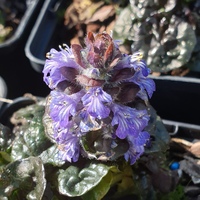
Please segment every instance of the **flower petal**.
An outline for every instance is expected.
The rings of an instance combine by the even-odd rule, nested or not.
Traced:
[[[82,95],[84,94],[83,91],[80,91],[71,95],[68,95],[62,92],[56,91],[52,91],[51,94],[50,113],[50,115],[53,121],[58,122],[59,122],[61,127],[67,127],[69,121],[69,117],[75,115],[77,111],[76,108],[81,99]]]
[[[138,135],[138,137],[129,136],[127,137],[129,144],[129,149],[124,155],[124,157],[126,161],[130,160],[130,164],[133,165],[136,161],[136,160],[140,158],[140,157],[144,152],[144,146],[146,145],[150,138],[150,136],[148,132],[144,131],[145,132],[140,132]]]
[[[88,113],[92,116],[100,119],[105,118],[109,116],[110,110],[108,106],[104,104],[109,103],[112,101],[112,97],[110,95],[103,91],[101,87],[97,87],[95,88],[91,88],[82,98],[83,105],[86,107]]]
[[[129,135],[131,135],[135,137],[138,137],[139,133],[147,126],[149,119],[149,117],[146,110],[137,110],[137,109],[122,105],[115,104],[113,103],[111,108],[113,112],[114,116],[112,122],[111,121],[112,126],[117,125],[116,134],[120,139],[124,139],[125,138]]]
[[[71,48],[70,48],[66,45],[65,44],[65,48],[60,48],[60,51],[54,50],[56,49],[51,49],[49,53],[47,55],[47,59],[44,66],[43,72],[44,76],[43,79],[46,84],[52,89],[56,88],[56,87],[58,83],[63,81],[64,80],[68,80],[69,77],[65,71],[68,70],[64,68],[73,68],[73,74],[77,74],[79,69],[80,69],[79,65],[76,62],[73,54]]]

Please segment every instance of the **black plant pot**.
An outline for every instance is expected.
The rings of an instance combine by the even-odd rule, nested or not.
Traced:
[[[33,98],[25,97],[19,97],[15,99],[14,98],[13,102],[9,103],[3,103],[3,104],[0,110],[0,123],[4,125],[5,126],[12,127],[12,125],[10,121],[11,116],[12,118],[13,113],[20,109],[21,108],[28,106],[35,103],[35,100],[31,99]]]
[[[200,106],[198,106],[200,101],[200,78],[185,77],[165,76],[157,77],[151,76],[155,82],[156,86],[156,92],[154,92],[153,96],[150,100],[151,105],[156,109],[159,116],[164,119],[175,121],[179,121],[185,123],[200,125],[199,112],[200,114]]]
[[[12,36],[8,39],[6,40],[2,43],[0,43],[0,55],[4,55],[12,53],[17,49],[21,42],[22,42],[27,39],[29,32],[30,34],[31,28],[32,28],[37,17],[38,13],[42,7],[43,1],[39,0],[36,0],[32,1],[26,0],[26,9],[20,21],[20,22]]]
[[[24,48],[25,44],[30,33],[41,10],[41,8],[44,2],[43,0],[12,0],[12,2],[26,2],[26,8],[22,18],[21,19],[19,24],[16,28],[15,31],[11,37],[0,44],[0,56],[1,60],[0,67],[0,75],[6,83],[7,87],[7,95],[6,97],[10,99],[14,99],[23,95],[28,92],[33,94],[37,96],[46,96],[49,91],[42,79],[42,75],[33,70],[29,62],[29,61],[25,55]]]
[[[69,5],[71,1],[67,1],[61,0],[62,1],[52,0],[45,0],[44,4],[39,15],[25,46],[25,53],[31,64],[34,70],[35,70],[40,73],[43,69],[46,57],[46,53],[52,48],[56,48],[60,44],[66,43],[66,41],[63,41],[62,33],[61,29],[63,28],[63,15],[65,11],[65,10]]]

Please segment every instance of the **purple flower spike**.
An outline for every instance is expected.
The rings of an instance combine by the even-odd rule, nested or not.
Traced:
[[[61,141],[63,142],[59,144],[59,158],[62,160],[66,160],[70,162],[74,162],[78,161],[79,156],[80,152],[80,148],[79,139],[75,134],[69,133],[65,133],[65,135],[67,135],[64,141]]]
[[[134,76],[128,81],[133,82],[139,86],[141,91],[140,96],[143,100],[147,100],[149,98],[146,95],[146,91],[149,97],[150,98],[151,98],[156,86],[155,87],[155,82],[151,79],[142,75],[143,74],[139,71],[134,74]]]
[[[48,58],[45,63],[45,65],[43,71],[44,76],[43,79],[46,84],[52,89],[57,88],[55,87],[59,84],[58,83],[69,79],[69,73],[75,77],[78,73],[79,65],[75,62],[73,54],[71,48],[70,48],[66,45],[65,44],[65,48],[60,48],[61,50],[62,51],[58,51],[54,49],[50,49],[52,50],[47,54],[47,58]]]
[[[138,137],[139,132],[140,132],[147,126],[149,119],[149,117],[146,110],[137,110],[137,109],[126,106],[115,104],[112,105],[112,109],[114,116],[112,122],[112,126],[117,125],[116,134],[120,139],[124,139],[129,135],[136,137]]]
[[[107,93],[103,91],[101,87],[97,87],[95,88],[91,88],[82,98],[83,105],[85,106],[89,114],[94,117],[100,119],[105,118],[109,116],[110,111],[109,107],[104,103],[111,103],[112,101],[112,97]]]
[[[144,147],[148,142],[150,138],[150,137],[149,133],[144,131],[145,132],[140,132],[138,135],[138,137],[128,136],[128,138],[127,138],[129,143],[129,147],[130,146],[128,151],[124,154],[124,157],[126,161],[130,160],[130,164],[133,165],[136,161],[136,160],[140,158],[140,157],[144,152]]]
[[[83,91],[78,92],[71,95],[66,95],[65,93],[56,91],[52,91],[51,93],[51,97],[50,110],[50,115],[52,119],[56,122],[59,122],[60,126],[63,127],[67,127],[68,125],[69,120],[70,116],[74,116],[75,115],[77,111],[76,109],[77,105],[80,101],[83,94],[84,94]]]
[[[125,160],[133,164],[144,152],[144,147],[149,140],[149,134],[144,131],[149,122],[149,118],[146,101],[150,98],[155,90],[155,85],[154,81],[148,78],[150,71],[142,57],[142,53],[138,52],[131,55],[121,53],[119,47],[118,42],[113,40],[112,35],[107,34],[106,32],[95,34],[88,32],[85,41],[84,47],[78,44],[72,44],[70,48],[66,45],[60,48],[60,51],[53,49],[47,54],[47,59],[43,71],[44,77],[44,81],[52,90],[47,101],[45,117],[51,118],[46,125],[50,130],[47,135],[51,141],[55,142],[58,146],[60,159],[70,162],[77,162],[81,151],[85,157],[91,158],[95,154],[92,158],[97,159],[115,160],[120,156],[124,156]],[[144,108],[144,110],[138,110],[137,107]],[[119,146],[125,144],[125,148]],[[103,153],[110,152],[109,155]],[[103,154],[98,157],[99,153]]]

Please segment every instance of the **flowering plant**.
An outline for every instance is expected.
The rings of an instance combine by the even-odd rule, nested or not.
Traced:
[[[155,85],[153,81],[147,77],[150,71],[141,57],[140,53],[130,55],[122,54],[119,50],[116,42],[114,42],[110,35],[106,33],[97,34],[95,37],[90,31],[85,39],[86,47],[82,49],[81,45],[73,44],[71,48],[65,46],[59,51],[52,49],[48,55],[49,60],[47,60],[43,70],[45,82],[52,90],[48,99],[48,105],[46,109],[46,116],[52,120],[52,130],[50,135],[47,130],[47,136],[60,146],[60,156],[62,160],[72,161],[77,162],[80,152],[89,158],[113,160],[122,155],[133,165],[144,151],[144,146],[150,140],[150,136],[148,132],[144,130],[148,123],[149,117],[145,104],[137,108],[139,103],[142,104],[140,100],[147,101],[155,89]],[[95,140],[90,145],[86,144],[93,136]]]
[[[20,199],[24,198],[31,199],[66,199],[66,196],[92,200],[103,199],[120,198],[127,195],[136,196],[146,199],[150,194],[156,196],[159,192],[168,193],[174,186],[174,177],[169,170],[165,170],[165,153],[168,147],[169,136],[162,122],[148,101],[155,90],[155,84],[148,76],[150,72],[140,52],[130,55],[124,54],[119,50],[117,41],[113,40],[112,36],[104,32],[95,35],[89,31],[85,39],[85,48],[75,43],[70,46],[64,45],[58,51],[52,48],[47,55],[47,59],[43,70],[44,80],[51,90],[49,96],[44,99],[34,98],[35,103],[14,113],[11,119],[14,127],[15,138],[5,126],[1,125],[1,151],[0,198]]]

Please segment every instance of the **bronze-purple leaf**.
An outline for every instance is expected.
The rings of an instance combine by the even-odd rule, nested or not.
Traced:
[[[104,55],[104,62],[107,64],[109,64],[112,60],[113,55],[114,47],[113,43],[110,43]]]
[[[111,95],[113,100],[116,100],[118,95],[120,91],[120,88],[118,87],[110,87],[110,85],[105,85],[105,87],[103,88],[105,92],[106,92]]]
[[[103,67],[103,61],[102,57],[98,54],[94,53],[96,52],[90,51],[88,54],[87,59],[90,64],[94,66],[92,67],[99,68]]]
[[[65,80],[65,81],[60,82],[57,86],[58,90],[65,92],[66,94],[70,95],[74,93],[76,93],[81,90],[81,87],[78,85]]]
[[[81,53],[80,53],[82,49],[83,49],[81,45],[77,44],[72,44],[71,46],[73,54],[75,58],[75,60],[81,67],[86,68],[82,60]]]
[[[130,78],[134,75],[135,71],[133,69],[129,68],[125,68],[120,70],[115,70],[110,80],[108,81],[115,82],[119,82]]]
[[[78,71],[74,68],[68,67],[63,67],[61,68],[60,69],[61,73],[67,80],[71,82],[75,82],[76,76],[78,75]]]
[[[134,101],[137,94],[140,89],[139,86],[133,83],[129,83],[131,84],[126,84],[123,86],[121,86],[121,88],[120,92],[117,97],[118,100],[123,103],[128,103]]]

